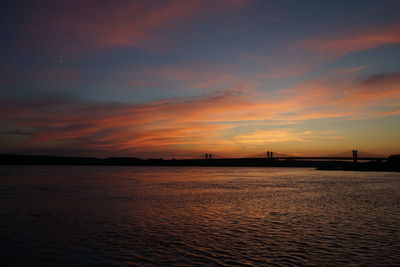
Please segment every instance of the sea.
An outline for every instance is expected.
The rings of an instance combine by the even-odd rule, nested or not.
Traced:
[[[141,167],[119,166],[0,166],[0,266],[400,266],[400,173],[380,172],[321,171],[308,168],[216,167]]]

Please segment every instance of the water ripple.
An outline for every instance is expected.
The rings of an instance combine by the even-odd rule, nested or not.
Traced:
[[[395,266],[400,264],[400,176],[395,173],[326,172],[307,169],[230,168],[82,167],[13,167],[1,166],[0,194],[1,198],[0,221],[2,257],[0,261],[2,266],[15,265],[30,265],[101,266],[116,265],[149,266],[301,266]]]

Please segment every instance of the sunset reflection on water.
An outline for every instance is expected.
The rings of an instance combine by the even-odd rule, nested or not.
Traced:
[[[2,262],[6,264],[65,264],[69,265],[84,264],[185,265],[321,265],[355,264],[394,265],[400,262],[399,252],[400,184],[399,173],[366,173],[317,171],[310,169],[268,168],[133,167],[12,167],[2,166],[0,170],[1,175],[0,190],[2,199],[1,222],[3,237],[0,242],[4,252]]]

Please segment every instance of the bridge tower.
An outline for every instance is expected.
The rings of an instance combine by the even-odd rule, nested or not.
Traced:
[[[358,157],[358,151],[356,150],[352,150],[353,158],[353,162],[356,163],[357,163]]]

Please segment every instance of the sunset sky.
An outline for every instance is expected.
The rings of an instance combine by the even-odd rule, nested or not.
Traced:
[[[128,1],[82,1],[3,1],[1,5],[0,126],[0,153],[34,154],[102,157],[117,156],[177,158],[196,158],[210,152],[220,157],[263,156],[267,150],[296,155],[330,155],[354,149],[385,155],[400,152],[400,1],[298,1],[238,0],[158,0]]]

